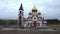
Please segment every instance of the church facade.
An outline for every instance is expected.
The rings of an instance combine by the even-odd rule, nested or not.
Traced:
[[[43,27],[47,27],[46,25],[47,21],[44,19],[45,18],[41,16],[41,12],[39,12],[37,8],[34,6],[29,14],[29,15],[26,19],[24,16],[24,10],[22,4],[21,5],[19,9],[19,15],[18,13],[19,17],[18,22],[18,27],[22,28],[26,27],[30,28]]]

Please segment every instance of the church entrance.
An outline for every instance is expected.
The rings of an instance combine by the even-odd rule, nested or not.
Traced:
[[[37,23],[38,22],[34,21],[33,26],[36,27],[37,27]]]

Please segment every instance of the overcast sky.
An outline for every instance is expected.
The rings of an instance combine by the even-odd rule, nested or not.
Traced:
[[[17,19],[18,18],[18,14],[19,10],[18,10],[20,6],[21,2],[23,4],[24,12],[24,17],[26,17],[27,16],[28,18],[28,14],[31,10],[33,8],[34,4],[34,2],[37,8],[41,13],[42,17],[45,17],[47,19],[60,19],[60,0],[0,0],[0,19]]]

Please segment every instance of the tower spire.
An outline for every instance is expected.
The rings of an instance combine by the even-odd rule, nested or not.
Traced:
[[[34,8],[36,8],[35,3],[34,4]]]
[[[21,2],[21,5],[19,9],[20,10],[24,10]]]
[[[33,6],[32,10],[36,10],[37,11],[36,5],[35,4],[36,4],[36,0],[34,1],[34,8]],[[31,11],[34,12],[36,11]]]

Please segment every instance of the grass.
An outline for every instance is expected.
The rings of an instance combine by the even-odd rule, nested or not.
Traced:
[[[60,29],[60,25],[47,25],[47,27],[51,28],[55,28]]]
[[[6,28],[11,28],[11,25],[6,25],[8,26],[3,26]]]

